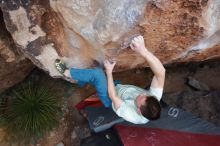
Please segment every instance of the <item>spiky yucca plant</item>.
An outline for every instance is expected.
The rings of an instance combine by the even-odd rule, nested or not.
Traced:
[[[34,85],[34,83],[30,83],[23,84],[20,89],[15,91],[14,93],[15,97],[11,102],[8,107],[8,109],[5,115],[7,122],[8,131],[13,137],[21,139],[29,142],[34,140],[35,141],[38,137],[43,135],[58,124],[58,119],[60,111],[60,106],[58,101],[57,92],[55,92],[47,85]]]

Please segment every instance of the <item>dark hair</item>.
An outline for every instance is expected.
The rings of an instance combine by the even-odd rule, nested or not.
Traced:
[[[141,113],[144,117],[150,120],[155,120],[159,118],[160,117],[161,107],[159,101],[153,96],[147,96],[147,99],[146,99],[144,104],[140,106]]]

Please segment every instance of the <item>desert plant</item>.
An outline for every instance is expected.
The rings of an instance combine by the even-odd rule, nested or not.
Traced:
[[[10,102],[6,112],[5,113],[5,117],[7,121],[7,130],[11,136],[27,142],[34,141],[45,134],[47,132],[58,124],[59,115],[60,111],[60,106],[57,94],[57,92],[53,90],[53,88],[47,84],[36,84],[29,82],[23,84],[20,88],[14,91],[14,98]]]

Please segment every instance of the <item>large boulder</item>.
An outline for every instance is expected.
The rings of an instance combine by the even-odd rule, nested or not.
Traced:
[[[19,54],[19,52],[16,47],[12,38],[9,32],[6,30],[4,22],[2,15],[2,13],[0,10],[0,93],[6,89],[10,87],[23,80],[30,72],[34,67],[33,63],[29,60],[24,57],[23,54]]]
[[[61,58],[67,63],[68,67],[75,67],[84,68],[97,66],[101,66],[104,59],[109,57],[113,57],[119,59],[115,70],[117,71],[147,66],[145,60],[129,48],[129,43],[134,36],[143,35],[145,39],[146,46],[165,64],[176,62],[200,61],[213,58],[220,58],[220,0],[122,0],[34,0],[2,0],[1,8],[3,12],[7,28],[11,34],[15,42],[23,53],[37,66],[49,72],[50,75],[55,77],[60,75],[54,67],[54,59]]]

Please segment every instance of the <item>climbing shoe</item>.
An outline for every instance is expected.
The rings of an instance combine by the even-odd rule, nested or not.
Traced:
[[[62,74],[64,73],[67,68],[64,62],[59,59],[56,59],[55,62],[55,66],[58,71]]]

